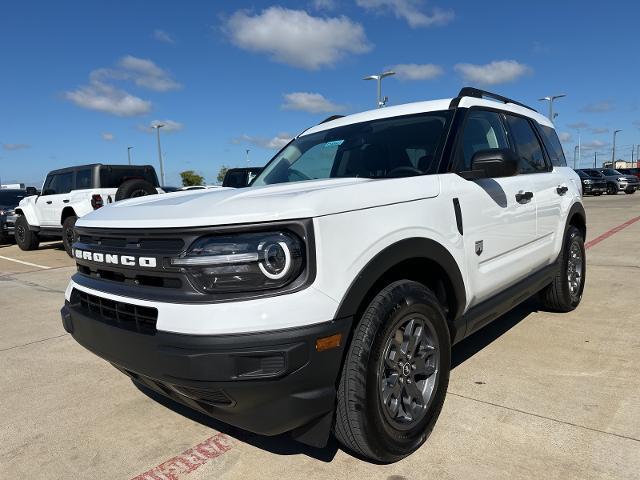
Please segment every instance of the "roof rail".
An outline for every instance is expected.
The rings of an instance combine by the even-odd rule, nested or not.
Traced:
[[[335,120],[339,118],[343,118],[345,116],[343,115],[332,115],[326,118],[318,124],[321,124]]]
[[[458,95],[452,102],[452,106],[457,106],[457,105],[462,97],[470,97],[482,99],[485,98],[489,98],[501,102],[514,104],[526,108],[535,112],[538,111],[527,105],[504,96],[487,91],[475,88],[476,87],[463,87],[460,91]]]

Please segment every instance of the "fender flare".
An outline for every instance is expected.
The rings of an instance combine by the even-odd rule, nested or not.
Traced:
[[[25,205],[19,205],[15,210],[16,214],[24,216],[29,224],[30,230],[36,231],[39,229],[39,225],[37,219],[34,209],[35,209],[33,203],[28,203]]]
[[[353,317],[371,289],[382,276],[393,267],[404,261],[418,258],[431,261],[439,265],[446,274],[446,280],[453,291],[455,311],[451,311],[451,319],[455,320],[461,317],[466,304],[466,293],[463,278],[457,263],[449,251],[439,243],[431,239],[425,238],[406,238],[387,247],[370,260],[354,279],[340,302],[335,318]]]
[[[567,216],[564,233],[565,237],[568,229],[571,224],[573,218],[577,215],[581,222],[581,228],[583,229],[584,239],[586,242],[587,224],[587,219],[586,212],[582,203],[578,201],[573,204],[569,210]],[[563,246],[564,242],[565,238],[563,238]]]

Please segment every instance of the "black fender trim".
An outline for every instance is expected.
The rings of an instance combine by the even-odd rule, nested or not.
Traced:
[[[572,218],[577,214],[581,218],[584,229],[584,239],[586,243],[586,235],[587,229],[586,227],[587,223],[587,219],[585,210],[581,202],[575,202],[569,210],[567,217],[565,228],[565,236],[569,226]],[[564,244],[564,238],[563,240],[563,246]]]
[[[391,245],[383,250],[370,260],[353,281],[339,305],[335,318],[352,317],[357,314],[360,306],[375,283],[388,271],[395,266],[404,261],[416,258],[432,261],[440,266],[447,276],[444,280],[448,282],[454,293],[454,308],[449,315],[450,325],[457,331],[460,327],[458,323],[466,304],[466,296],[463,278],[459,268],[454,258],[444,246],[433,240],[425,238],[408,238]]]

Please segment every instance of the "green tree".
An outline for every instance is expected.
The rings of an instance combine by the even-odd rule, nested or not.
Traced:
[[[188,170],[179,173],[181,177],[183,186],[191,186],[204,185],[205,181],[204,177],[198,174],[192,170]]]
[[[217,181],[220,183],[222,183],[226,174],[229,169],[229,167],[225,165],[222,165],[218,173],[217,177]]]

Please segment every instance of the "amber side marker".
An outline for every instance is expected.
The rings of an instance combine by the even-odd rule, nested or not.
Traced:
[[[331,336],[317,339],[316,344],[316,350],[319,352],[339,347],[341,344],[342,334],[338,333]]]

